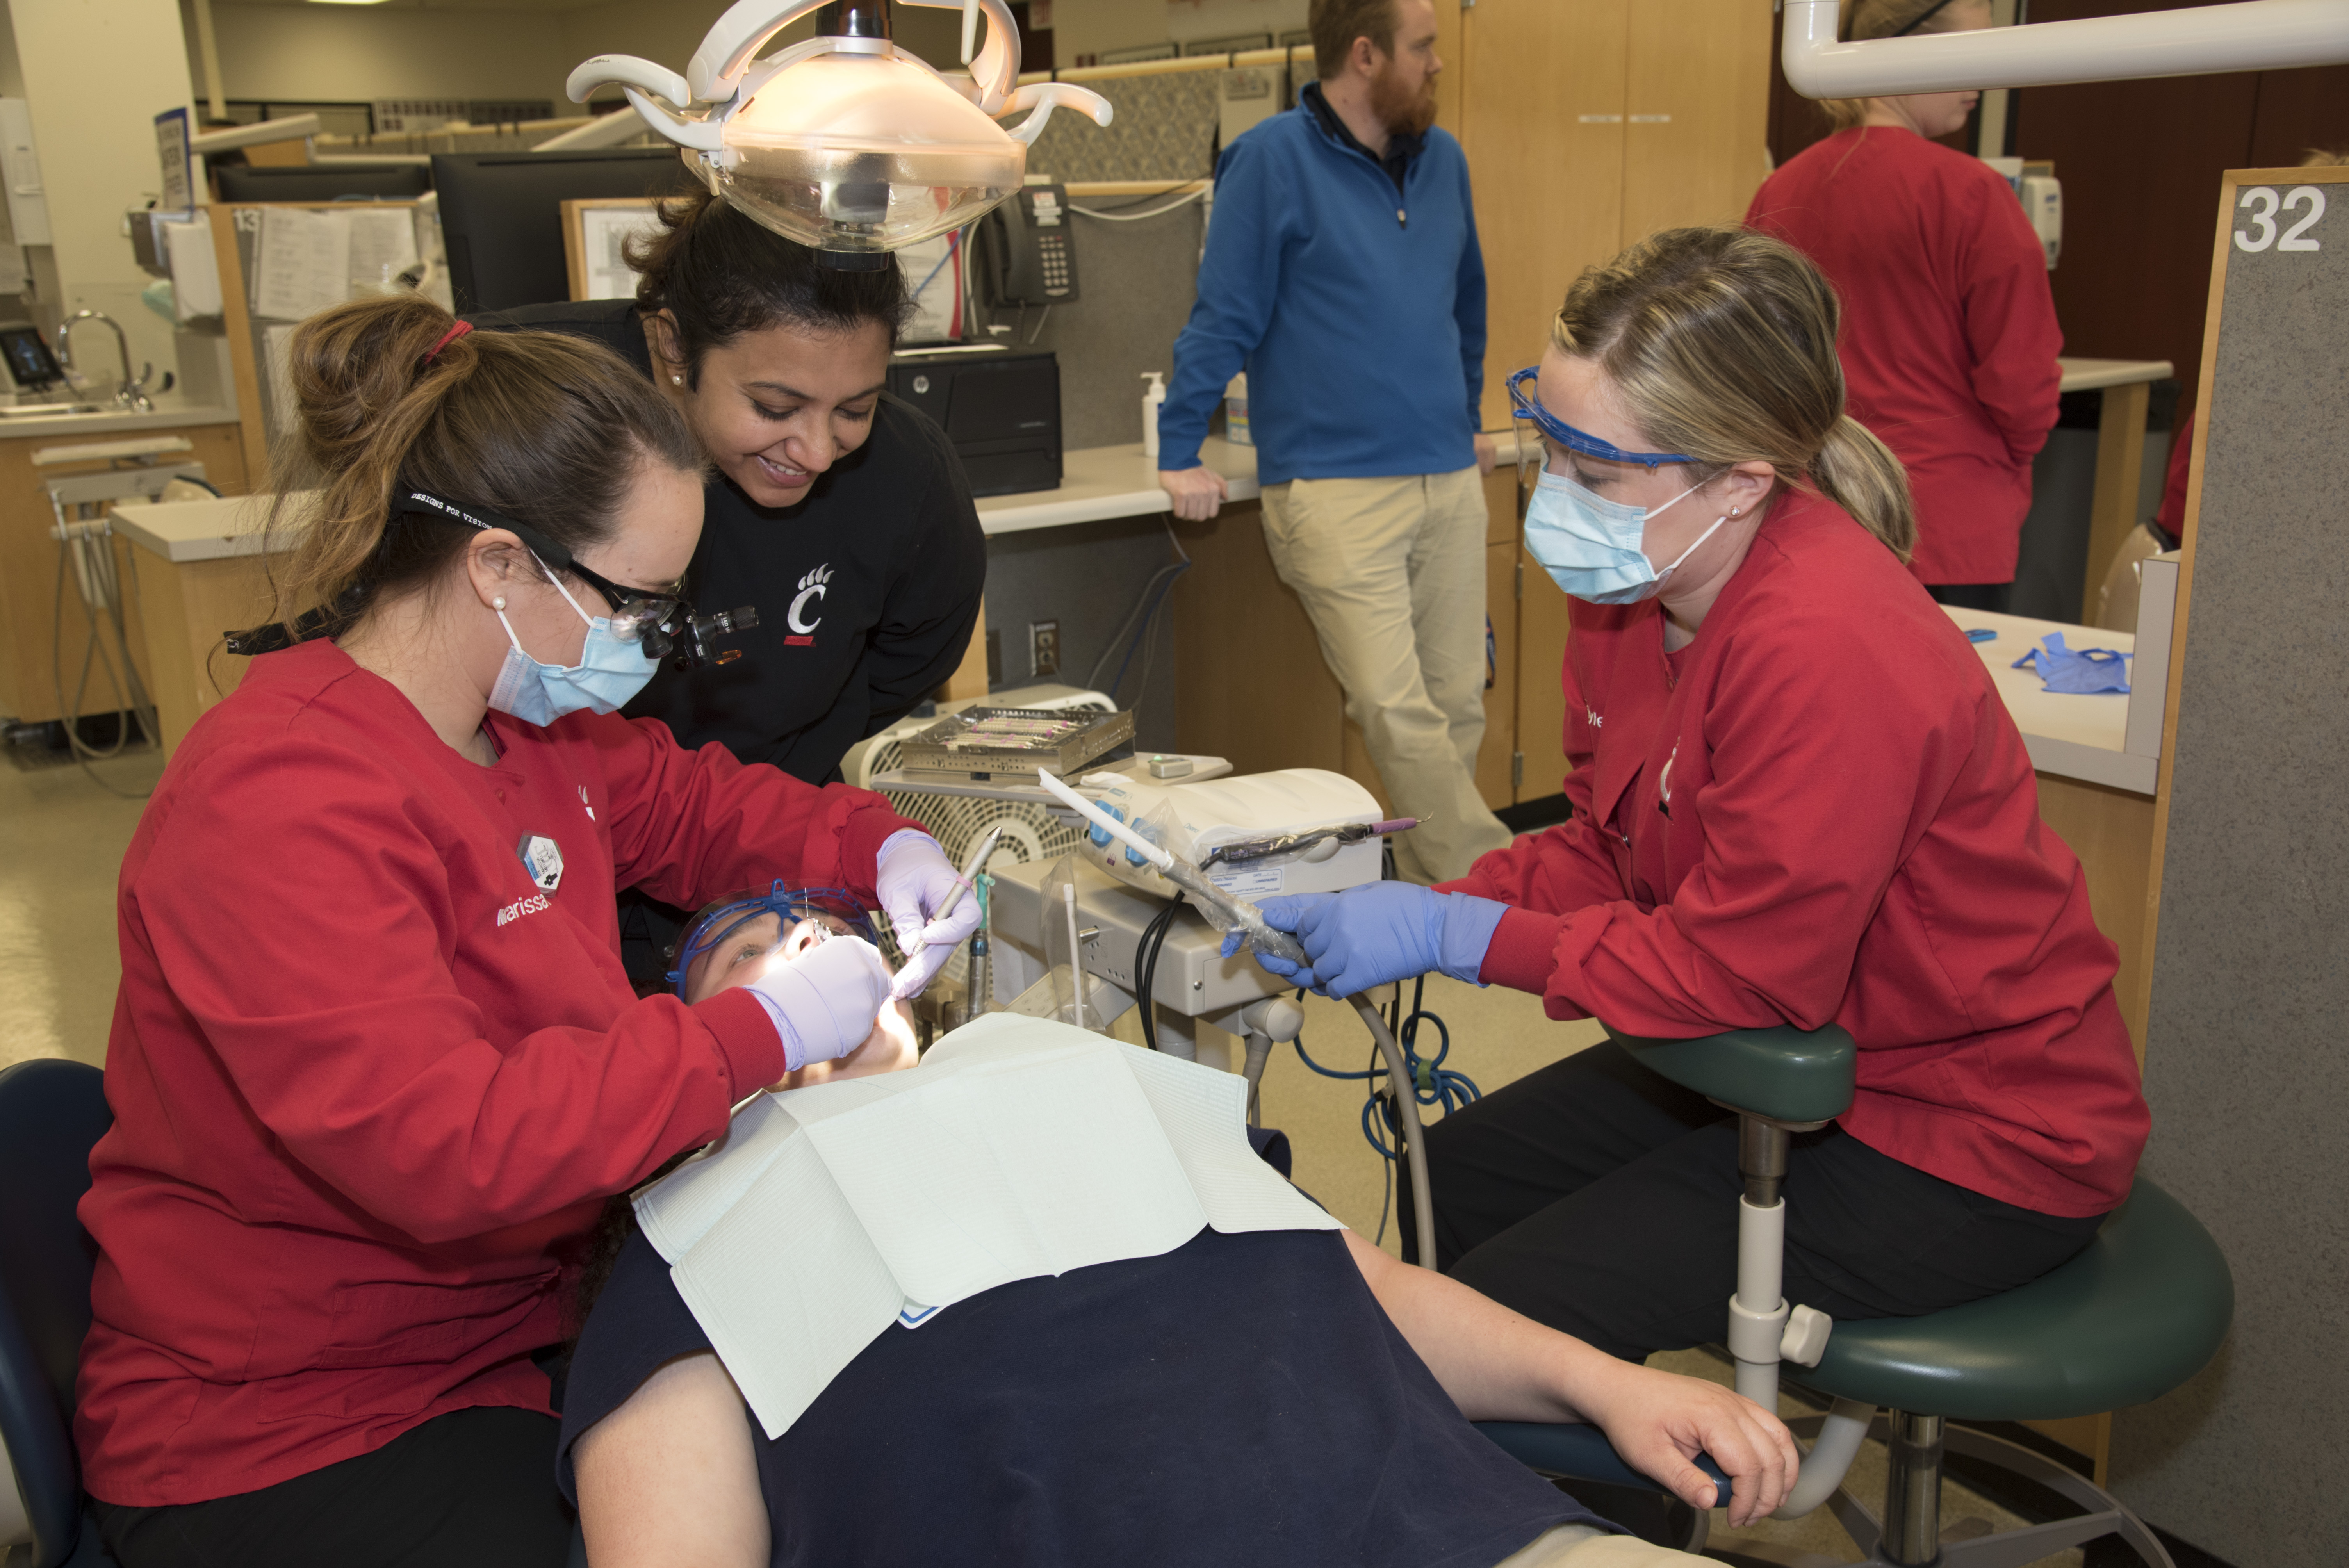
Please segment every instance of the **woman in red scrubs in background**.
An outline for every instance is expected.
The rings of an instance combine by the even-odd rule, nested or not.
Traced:
[[[558,1284],[607,1198],[725,1130],[730,1105],[809,1063],[837,1059],[866,1040],[894,985],[874,947],[849,936],[701,1006],[634,995],[617,951],[615,887],[641,884],[678,904],[781,876],[934,916],[957,884],[937,845],[868,791],[812,786],[615,712],[649,676],[700,529],[704,462],[682,419],[641,376],[604,347],[545,333],[478,335],[416,294],[337,305],[300,326],[290,356],[301,453],[319,490],[279,585],[288,603],[326,608],[247,639],[269,647],[175,751],[124,861],[118,896],[123,974],[105,1071],[114,1125],[96,1147],[80,1216],[99,1247],[74,1426],[102,1540],[122,1565],[561,1564],[571,1530],[554,1488],[550,1380],[533,1357],[559,1341]]]
[[[1824,103],[1838,131],[1791,159],[1762,185],[1748,210],[1747,224],[1791,242],[1817,263],[1842,297],[1845,314],[1840,349],[1852,415],[1889,446],[1907,469],[1918,519],[1911,570],[1943,604],[2004,613],[2016,566],[2020,532],[2031,503],[2033,462],[2058,416],[2061,342],[2043,249],[2008,181],[1982,161],[1930,140],[1962,128],[1979,94],[1946,92]],[[1979,29],[1991,25],[1989,0],[1858,0],[1848,36],[1857,39]]]
[[[1551,1018],[1596,1017],[1630,1036],[1677,1039],[1749,1026],[1841,1025],[1858,1045],[1855,1100],[1831,1127],[1794,1136],[1788,1160],[1785,1295],[1839,1319],[1919,1315],[2025,1284],[2077,1253],[2127,1192],[2149,1122],[2129,1038],[2111,990],[2117,952],[2094,923],[2080,863],[2039,818],[2031,758],[1973,645],[1902,568],[1912,523],[1898,462],[1843,410],[1834,294],[1798,253],[1749,230],[1664,232],[1574,284],[1539,367],[1511,379],[1547,458],[1525,520],[1526,547],[1575,600],[1564,675],[1572,820],[1481,857],[1467,877],[1433,890],[1396,882],[1262,902],[1267,920],[1300,936],[1310,971],[1258,956],[1265,967],[1338,996],[1430,971],[1538,994]],[[1427,1136],[1440,1267],[1506,1306],[1630,1359],[1722,1338],[1735,1275],[1739,1141],[1735,1119],[1608,1043],[1577,1052],[1434,1122]]]

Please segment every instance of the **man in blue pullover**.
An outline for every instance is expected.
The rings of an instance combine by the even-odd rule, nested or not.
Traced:
[[[1478,432],[1487,294],[1464,154],[1454,137],[1433,129],[1436,24],[1430,0],[1312,0],[1309,17],[1319,81],[1304,88],[1298,108],[1259,123],[1224,150],[1195,308],[1175,346],[1174,380],[1160,415],[1161,480],[1183,519],[1211,518],[1226,496],[1221,475],[1197,465],[1210,415],[1228,379],[1246,366],[1268,548],[1279,577],[1299,595],[1397,812],[1421,819],[1419,829],[1394,841],[1399,871],[1415,882],[1454,879],[1511,836],[1483,802],[1474,778],[1484,722],[1485,511],[1480,477],[1493,467],[1494,443]]]

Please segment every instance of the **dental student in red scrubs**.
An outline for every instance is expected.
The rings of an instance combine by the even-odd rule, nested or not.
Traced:
[[[292,425],[306,472],[282,487],[300,535],[275,577],[290,621],[234,639],[254,656],[236,691],[201,718],[171,758],[125,858],[118,892],[122,975],[105,1072],[114,1125],[96,1147],[80,1217],[98,1246],[74,1429],[103,1542],[123,1567],[304,1564],[560,1565],[572,1531],[554,1481],[557,1429],[544,1354],[564,1339],[563,1284],[605,1200],[726,1130],[730,1106],[793,1071],[849,1054],[976,922],[976,909],[930,923],[926,949],[894,979],[873,944],[850,936],[703,1003],[635,995],[619,956],[615,888],[640,885],[681,905],[777,878],[836,886],[922,925],[958,891],[955,872],[931,838],[865,790],[817,787],[618,715],[692,615],[679,586],[700,531],[705,461],[677,409],[607,348],[549,333],[474,334],[419,294],[342,304],[305,321],[291,344]]]
[[[2126,1194],[2148,1125],[2131,1044],[2111,990],[2117,950],[2095,926],[2080,863],[2042,820],[2024,744],[1973,647],[1904,566],[1916,529],[1899,462],[1845,411],[1836,294],[1811,262],[1775,238],[1726,227],[1664,232],[1581,276],[1568,293],[1541,364],[1510,379],[1547,459],[1525,521],[1526,547],[1575,601],[1564,672],[1572,820],[1482,857],[1466,878],[1429,890],[1395,882],[1264,902],[1266,918],[1300,936],[1310,966],[1258,962],[1335,996],[1433,971],[1540,995],[1552,1018],[1596,1017],[1632,1037],[1692,1037],[1744,1026],[1841,1025],[1859,1046],[1856,1100],[1832,1126],[1792,1140],[1785,1295],[1842,1319],[1920,1315],[2025,1284],[2076,1253]],[[1628,1358],[1721,1338],[1734,1282],[1739,1179],[1735,1120],[1607,1043],[1576,1053],[1439,1120],[1428,1131],[1439,1267],[1506,1305]]]

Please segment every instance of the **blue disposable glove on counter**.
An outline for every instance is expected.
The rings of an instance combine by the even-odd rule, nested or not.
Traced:
[[[942,920],[938,914],[963,891],[959,874],[934,838],[923,831],[902,829],[885,841],[876,858],[875,890],[907,965],[898,978],[895,995],[902,1000],[919,994],[961,944],[975,933],[982,913],[977,898],[965,898]]]
[[[2067,648],[2062,633],[2051,633],[2043,639],[2042,645],[2013,662],[2013,668],[2031,667],[2042,677],[2046,691],[2077,695],[2128,692],[2127,665],[2129,655],[2112,649],[2095,648],[2075,650]]]
[[[1399,882],[1381,882],[1334,893],[1272,897],[1258,905],[1268,925],[1296,934],[1309,956],[1309,967],[1300,967],[1262,952],[1256,954],[1260,967],[1326,996],[1343,997],[1383,985],[1434,972],[1478,985],[1484,955],[1507,907],[1501,903]],[[1226,934],[1222,950],[1226,957],[1237,950],[1243,935],[1234,931]]]
[[[815,1062],[835,1060],[854,1050],[874,1032],[881,1009],[890,999],[893,978],[879,950],[858,936],[836,934],[786,963],[778,955],[747,988],[761,1002],[782,1040],[787,1069],[796,1070]]]

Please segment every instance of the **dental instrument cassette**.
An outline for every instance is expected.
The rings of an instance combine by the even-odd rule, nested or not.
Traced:
[[[902,743],[900,767],[907,775],[992,782],[1033,782],[1040,766],[1064,776],[1132,752],[1135,717],[1131,712],[976,707],[943,718]]]

